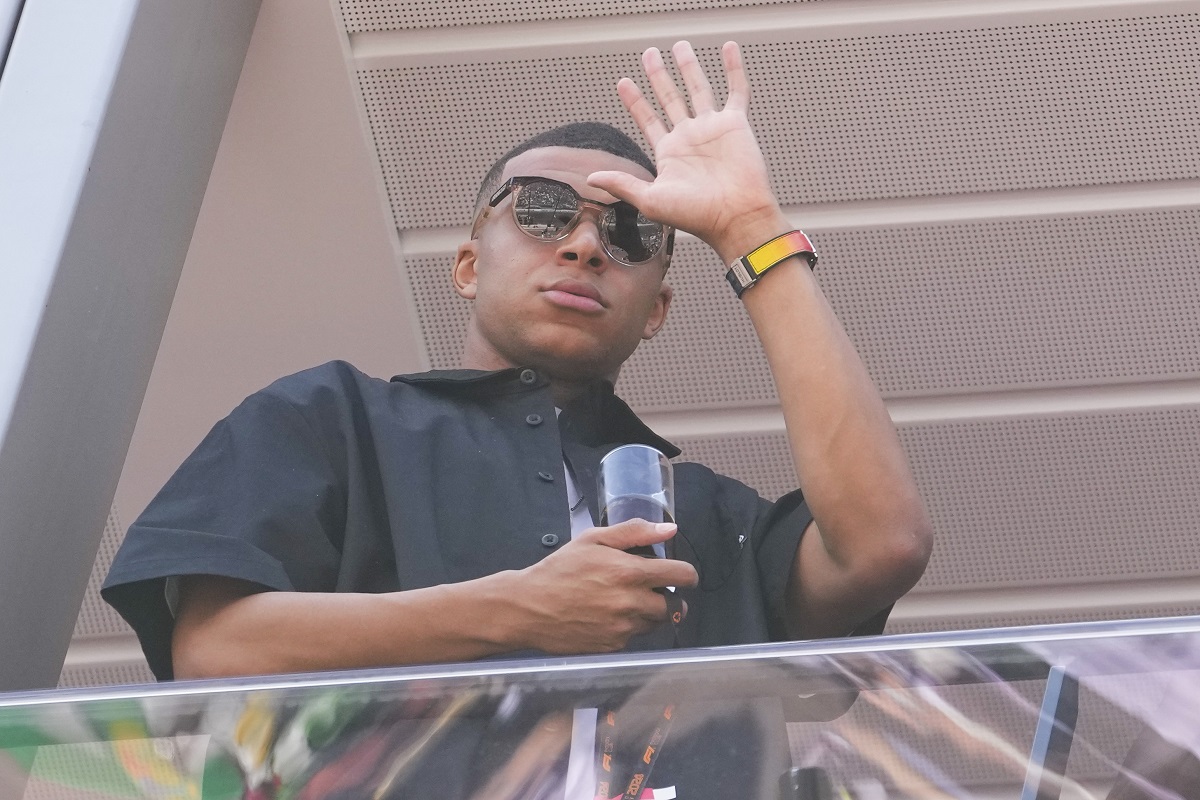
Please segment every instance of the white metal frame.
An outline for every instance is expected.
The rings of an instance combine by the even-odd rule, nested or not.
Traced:
[[[0,640],[15,657],[0,660],[0,690],[41,688],[57,681],[162,332],[257,15],[259,0],[93,0],[43,0],[25,5],[0,83]]]

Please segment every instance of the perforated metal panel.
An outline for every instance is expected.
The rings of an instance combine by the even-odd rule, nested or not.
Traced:
[[[99,592],[117,550],[125,534],[117,508],[113,505],[108,516],[94,567],[90,577],[73,636],[75,638],[103,635],[122,634],[133,635],[132,631],[112,608],[101,599]]]
[[[749,45],[744,50],[756,94],[751,115],[782,203],[795,204],[1182,179],[1200,175],[1196,72],[1200,57],[1200,15],[1174,16]],[[581,118],[607,121],[634,132],[612,88],[619,77],[640,75],[638,53],[582,53],[571,57],[362,70],[359,85],[398,227],[466,225],[477,185],[492,160],[534,132]],[[711,72],[718,62],[711,47],[698,53]]]
[[[66,667],[60,675],[59,688],[80,688],[96,686],[150,684],[157,682],[148,666],[145,662]]]
[[[821,282],[881,390],[888,396],[1156,380],[1200,375],[1200,237],[1200,210],[1185,210],[919,226],[902,229],[828,232],[817,237],[822,249]]]
[[[388,30],[395,30],[549,20],[696,10],[718,7],[732,8],[800,2],[813,2],[817,0],[734,0],[716,4],[702,0],[650,0],[636,3],[625,0],[530,0],[518,3],[511,0],[472,0],[451,4],[437,4],[421,2],[398,2],[394,0],[338,0],[338,6],[345,29],[352,33]]]
[[[753,122],[774,171],[780,196],[788,203],[823,202],[1045,187],[1089,185],[1194,177],[1200,170],[1196,109],[1196,66],[1200,59],[1200,14],[854,38],[745,48],[758,82]]]
[[[1200,210],[1181,210],[1066,218],[1013,220],[816,233],[813,237],[822,256],[817,276],[883,395],[890,397],[1155,380],[1200,376]],[[722,279],[723,269],[714,253],[696,241],[680,244],[667,279],[677,290],[666,328],[656,339],[642,345],[623,371],[618,392],[639,410],[684,409],[773,404],[777,399],[767,364],[745,312]],[[457,366],[469,306],[450,289],[451,255],[412,259],[408,265],[422,331],[435,367]]]
[[[925,619],[889,619],[885,632],[889,634],[900,634],[944,631],[984,629],[1083,622],[1178,617],[1200,615],[1200,598],[1195,603],[1173,604],[1155,604],[1132,606],[1108,605],[1085,608],[1058,609],[1005,613],[951,615]]]
[[[915,591],[1049,585],[1200,575],[1200,542],[1195,521],[1200,518],[1200,493],[1195,490],[1200,467],[1200,407],[900,426],[900,435],[936,529],[933,559]],[[700,461],[725,474],[746,478],[769,495],[791,486],[791,466],[782,434],[772,436],[699,438],[677,441],[687,459]]]
[[[459,368],[463,350],[463,341],[469,320],[470,302],[458,296],[455,292],[450,277],[455,255],[448,253],[441,255],[407,259],[405,265],[408,274],[422,339],[426,347],[431,367],[435,369]]]
[[[33,766],[33,773],[20,800],[107,800],[113,794],[64,785],[43,775],[52,775],[64,772],[68,774],[77,773],[82,765],[87,771],[84,775],[89,775],[101,787],[129,785],[128,778],[123,776],[118,764],[101,749],[105,745],[62,745],[41,748]],[[90,769],[98,762],[104,766],[97,770]]]
[[[125,530],[119,511],[115,505],[110,510],[72,638],[73,645],[85,644],[90,640],[101,638],[110,643],[125,641],[136,653],[137,640],[135,634],[118,614],[100,597],[100,590],[116,552],[124,538]],[[58,686],[72,688],[105,685],[153,683],[155,679],[144,661],[91,664],[71,667],[68,653],[68,665],[61,671]]]
[[[1144,719],[1151,719],[1165,694],[1163,685],[1152,676],[1117,675],[1084,678],[1081,682],[1075,735],[1067,765],[1066,777],[1078,781],[1110,781],[1116,778],[1118,769],[1138,735],[1144,731]],[[1122,706],[1115,704],[1112,698],[1120,698]]]
[[[408,69],[367,70],[359,72],[359,84],[396,224],[402,228],[436,227],[469,223],[478,186],[491,164],[517,143],[542,130],[586,118],[612,122],[646,145],[620,104],[614,88],[618,78],[640,69],[637,53],[614,56],[586,56],[507,63],[430,65]],[[572,91],[541,91],[533,105],[529,100],[529,87],[572,86]],[[605,87],[604,92],[575,87]]]
[[[1200,518],[1200,492],[1196,492],[1196,475],[1200,473],[1200,408],[1184,408],[1121,413],[941,424],[901,428],[901,435],[940,537],[923,585],[931,588],[1011,586],[1200,575],[1200,540],[1195,522]]]
[[[667,280],[675,291],[666,326],[654,339],[642,343],[622,370],[617,387],[619,394],[638,410],[751,406],[775,403],[776,395],[773,380],[749,317],[723,277],[725,270],[713,250],[695,240],[679,244]]]

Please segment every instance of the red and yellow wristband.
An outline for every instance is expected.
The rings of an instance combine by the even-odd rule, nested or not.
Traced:
[[[739,298],[751,286],[768,270],[791,257],[797,255],[805,259],[811,269],[815,269],[817,257],[811,242],[803,232],[795,230],[773,239],[731,263],[726,278]]]

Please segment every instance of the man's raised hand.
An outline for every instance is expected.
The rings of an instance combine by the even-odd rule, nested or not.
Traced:
[[[721,53],[729,92],[724,107],[717,108],[710,84],[689,43],[681,40],[672,50],[686,89],[686,97],[668,73],[660,52],[653,47],[643,54],[643,68],[665,117],[661,117],[633,80],[622,78],[617,87],[621,100],[653,148],[658,174],[654,182],[641,180],[626,173],[611,171],[592,173],[589,183],[635,205],[648,217],[698,236],[728,261],[761,244],[765,233],[786,224],[770,186],[766,164],[748,121],[750,89],[737,43],[726,42]]]

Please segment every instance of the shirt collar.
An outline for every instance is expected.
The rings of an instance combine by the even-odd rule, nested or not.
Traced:
[[[657,448],[669,458],[675,458],[681,451],[668,441],[659,436],[643,423],[624,401],[615,395],[613,385],[606,380],[598,380],[593,383],[584,394],[565,406],[559,421],[564,438],[577,438],[581,443],[594,447],[636,443],[646,444]]]
[[[518,368],[508,368],[500,370],[491,371],[472,369],[438,369],[417,373],[395,375],[390,380],[394,382],[422,385],[444,386],[448,388],[476,386],[499,383],[518,378],[522,370]]]
[[[682,452],[668,441],[657,435],[637,417],[627,404],[615,395],[612,383],[599,378],[590,384],[582,395],[564,407],[559,421],[563,434],[591,447],[639,442],[655,447],[671,459]],[[480,396],[512,390],[548,387],[549,383],[544,374],[534,369],[535,380],[529,381],[528,369],[519,367],[492,371],[469,369],[438,370],[394,376],[391,381],[466,393],[472,396]]]

